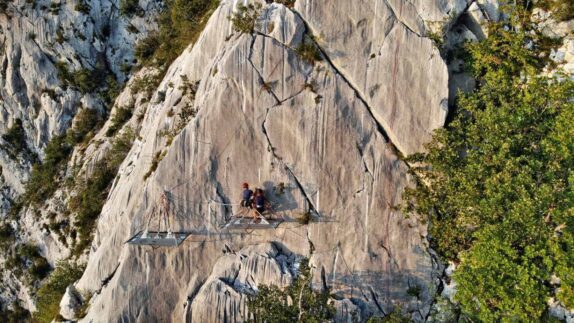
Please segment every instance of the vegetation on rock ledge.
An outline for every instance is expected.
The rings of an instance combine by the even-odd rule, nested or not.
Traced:
[[[141,64],[148,65],[153,65],[165,68],[191,43],[195,42],[199,36],[212,12],[213,12],[220,2],[216,0],[166,0],[166,7],[159,16],[157,20],[159,28],[159,32],[153,33],[136,45],[135,52],[136,57]]]
[[[443,257],[460,264],[454,276],[458,285],[456,298],[460,303],[464,314],[474,321],[500,322],[544,320],[547,315],[547,302],[552,296],[568,308],[574,307],[574,104],[574,83],[568,78],[540,76],[546,63],[542,58],[543,42],[536,34],[527,14],[520,12],[512,15],[509,24],[492,24],[489,39],[467,45],[471,67],[480,86],[468,95],[459,94],[455,118],[447,127],[437,131],[427,153],[411,156],[409,161],[419,163],[412,169],[420,180],[416,190],[407,190],[408,208],[420,214],[431,214],[431,242]]]
[[[335,308],[329,304],[330,295],[328,291],[316,292],[311,288],[312,277],[307,258],[300,263],[298,276],[289,287],[282,289],[274,285],[268,286],[260,286],[257,294],[248,300],[248,306],[253,322],[323,322],[334,318],[335,312]]]

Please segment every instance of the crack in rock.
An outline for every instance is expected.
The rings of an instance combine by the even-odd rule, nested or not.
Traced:
[[[324,49],[313,39],[311,37],[311,40],[320,52],[325,59],[329,65],[342,79],[353,91],[358,99],[363,103],[367,111],[374,122],[378,131],[388,143],[392,146],[395,151],[400,151],[392,141],[388,135],[388,133],[382,124],[375,118],[372,107],[367,103],[366,99],[362,96],[360,92],[343,72],[339,70],[331,59],[326,53]],[[305,24],[306,32],[310,29],[307,22],[297,10],[291,9],[303,22]]]

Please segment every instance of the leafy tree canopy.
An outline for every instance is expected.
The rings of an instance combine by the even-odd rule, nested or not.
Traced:
[[[416,165],[413,170],[419,180],[417,188],[406,192],[409,210],[421,214],[429,214],[431,219],[430,233],[433,245],[444,258],[461,264],[454,275],[458,285],[457,297],[465,314],[478,321],[523,321],[544,320],[548,299],[553,296],[569,308],[574,306],[574,83],[567,77],[543,76],[545,41],[530,24],[527,12],[515,8],[509,22],[491,25],[488,39],[466,45],[470,68],[478,81],[478,88],[470,94],[459,94],[454,119],[446,128],[436,131],[426,153],[413,155],[408,159]]]

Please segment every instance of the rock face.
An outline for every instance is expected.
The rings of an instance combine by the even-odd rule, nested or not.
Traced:
[[[399,304],[415,321],[425,320],[435,294],[440,270],[428,250],[425,225],[399,211],[403,189],[412,184],[406,164],[398,157],[396,147],[405,154],[420,151],[434,129],[444,124],[448,94],[448,72],[445,64],[429,39],[425,38],[425,22],[416,6],[398,1],[368,1],[351,8],[347,1],[315,2],[298,0],[292,10],[278,4],[265,4],[255,35],[235,33],[228,19],[237,1],[222,1],[198,41],[173,63],[147,107],[139,137],[122,167],[99,220],[86,271],[76,287],[80,290],[95,293],[85,321],[101,322],[123,320],[156,321],[240,321],[246,319],[245,294],[263,284],[288,285],[294,274],[290,267],[301,257],[309,257],[313,268],[315,289],[329,288],[338,297],[339,318],[381,316],[389,314]],[[223,231],[220,227],[238,207],[234,205],[240,198],[240,184],[245,181],[265,189],[266,195],[286,221],[273,230]],[[171,230],[193,233],[180,247],[155,249],[124,244],[132,235],[157,221],[154,211],[163,191],[167,191],[174,213]],[[175,128],[177,112],[190,103],[198,113],[171,142],[162,134]],[[313,62],[303,60],[295,50],[303,41],[309,42],[312,31],[324,59]],[[431,13],[449,17],[441,1],[419,3]],[[193,101],[182,89],[187,82],[200,82]],[[295,220],[308,211],[316,219],[306,226]],[[153,158],[159,159],[157,169],[150,171]]]
[[[78,293],[73,286],[68,286],[66,290],[64,295],[60,303],[60,313],[62,317],[68,320],[72,320],[76,319],[78,311],[81,305],[81,297]]]
[[[417,12],[416,7],[406,1],[382,1],[344,2],[296,1],[296,8],[309,26],[311,31],[336,69],[348,82],[372,110],[372,114],[382,126],[392,141],[403,154],[408,155],[422,149],[423,144],[429,141],[433,130],[443,125],[448,111],[448,72],[440,54],[429,38],[425,38],[424,20]],[[443,8],[437,2],[421,1],[419,5],[427,15],[435,17]],[[338,11],[344,12],[348,20],[342,21],[331,14]],[[443,11],[443,19],[451,11]]]
[[[255,293],[260,284],[268,285],[273,284],[283,287],[290,285],[297,270],[298,260],[294,254],[286,250],[282,250],[280,246],[269,243],[263,243],[258,245],[248,246],[237,252],[228,253],[220,258],[215,264],[212,272],[191,302],[186,305],[184,321],[203,322],[209,322],[242,321],[248,314],[248,309],[246,303],[246,296]]]
[[[121,15],[116,3],[107,0],[84,2],[61,2],[16,0],[8,2],[5,12],[0,15],[0,42],[3,48],[0,58],[2,69],[0,77],[0,133],[4,133],[14,125],[16,119],[22,120],[28,148],[38,154],[51,138],[64,132],[70,125],[72,118],[80,108],[105,109],[104,104],[98,96],[91,94],[84,94],[81,90],[62,81],[63,68],[71,73],[75,71],[101,69],[120,82],[125,80],[126,75],[121,66],[133,66],[133,46],[137,40],[145,36],[147,31],[154,28],[153,16],[158,9],[158,1],[145,0],[138,4],[150,13],[147,17]],[[30,170],[30,163],[16,159],[6,152],[6,143],[2,140],[0,152],[0,166],[4,169],[3,176],[7,186],[16,193],[5,197],[11,198],[23,192],[23,185]],[[127,25],[132,25],[132,33],[128,31]]]
[[[122,84],[128,75],[126,69],[134,63],[133,48],[135,43],[156,27],[154,18],[160,7],[160,0],[141,0],[138,5],[147,11],[147,16],[121,15],[117,1],[100,0],[88,1],[35,1],[15,0],[2,2],[6,7],[0,14],[0,43],[2,47],[0,54],[0,151],[0,219],[4,220],[12,204],[23,192],[34,160],[43,158],[42,150],[53,137],[64,133],[71,125],[73,118],[80,109],[95,109],[102,113],[109,108],[98,91],[105,92],[113,83]],[[11,225],[17,233],[17,242],[38,245],[43,256],[53,265],[60,259],[65,258],[69,252],[55,234],[46,229],[47,224],[39,221],[38,215],[30,211],[20,213],[18,221],[10,220]],[[0,288],[0,303],[17,297],[24,300],[27,308],[35,308],[26,288],[20,288],[14,293],[11,288]],[[39,211],[63,217],[65,196],[59,192]],[[20,121],[22,126],[21,138],[25,143],[25,148],[20,152],[3,136]],[[95,84],[98,88],[85,89],[85,83],[90,84],[91,73],[97,69],[103,77]],[[7,273],[0,278],[0,286],[19,286],[18,282]],[[90,76],[83,78],[72,76],[82,71]],[[6,255],[0,254],[0,262],[4,261]],[[67,70],[69,78],[64,77]]]
[[[498,0],[296,0],[291,8],[268,0],[222,0],[197,41],[189,46],[172,64],[152,94],[132,93],[135,81],[158,72],[146,67],[135,74],[117,99],[112,114],[121,106],[134,106],[133,116],[118,133],[133,129],[136,138],[115,179],[100,216],[83,277],[67,290],[60,304],[60,313],[65,319],[75,320],[85,294],[92,296],[84,322],[154,321],[216,322],[244,321],[250,316],[245,300],[262,285],[288,286],[296,276],[301,258],[309,258],[316,290],[328,289],[333,296],[337,322],[351,322],[389,314],[399,306],[413,321],[447,321],[457,318],[450,300],[456,291],[456,282],[445,279],[441,300],[434,302],[443,269],[428,247],[426,224],[401,212],[402,193],[413,184],[402,156],[422,151],[435,129],[443,127],[450,104],[457,90],[470,91],[476,86],[458,57],[446,63],[431,38],[444,35],[446,50],[488,37],[484,23],[500,19]],[[120,83],[128,79],[125,68],[133,62],[133,45],[155,27],[154,15],[161,8],[159,0],[139,0],[147,15],[120,15],[119,1],[103,0],[53,3],[40,0],[34,6],[24,0],[9,2],[6,14],[0,15],[0,40],[5,50],[0,55],[0,133],[4,133],[21,119],[30,153],[39,153],[51,138],[66,131],[79,108],[105,109],[103,98],[62,80],[61,73],[101,68]],[[242,182],[262,188],[283,222],[273,230],[226,230],[222,228],[238,210]],[[0,214],[4,214],[15,197],[22,193],[31,165],[29,157],[11,154],[9,143],[0,136]],[[166,194],[172,213],[168,229],[191,234],[180,246],[157,248],[125,244],[135,234],[144,230],[167,230],[168,224],[157,224],[161,195]],[[36,241],[50,264],[70,254],[30,211],[21,215],[19,242]],[[85,174],[111,149],[112,141],[106,134],[112,123],[109,119],[90,144],[74,151],[72,159]],[[229,18],[239,3],[260,2],[260,18],[253,33],[241,34],[233,30]],[[574,42],[570,36],[551,58],[568,70],[574,70]],[[10,277],[0,277],[11,287],[0,292],[26,300],[28,309],[35,309],[28,290]],[[555,37],[571,33],[571,22],[539,25],[543,33]],[[59,190],[47,204],[47,210],[63,213],[67,191]],[[308,61],[301,53],[303,44],[316,48],[320,60]],[[570,314],[556,306],[554,315],[568,319]],[[184,112],[194,116],[181,124]],[[312,222],[298,221],[310,216]]]

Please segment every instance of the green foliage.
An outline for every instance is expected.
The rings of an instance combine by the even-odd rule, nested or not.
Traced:
[[[250,298],[247,303],[251,315],[251,319],[255,322],[323,322],[333,319],[335,314],[335,310],[333,306],[329,304],[329,295],[328,291],[318,292],[313,291],[311,284],[312,278],[307,259],[303,259],[301,263],[298,276],[289,287],[283,290],[276,286],[259,286],[259,290],[256,295]]]
[[[94,295],[88,292],[84,292],[86,293],[82,293],[82,300],[83,298],[82,306],[78,309],[77,314],[77,318],[80,319],[85,317],[88,313],[90,302],[93,296]]]
[[[419,286],[412,286],[408,288],[406,292],[407,295],[418,298],[420,297],[421,289]]]
[[[5,14],[9,4],[12,3],[13,0],[0,0],[0,13]]]
[[[34,165],[29,180],[26,185],[26,191],[23,196],[23,200],[29,204],[38,205],[52,195],[57,188],[63,174],[67,162],[72,150],[71,146],[64,135],[60,135],[53,138],[48,144],[44,151],[45,156],[43,162]]]
[[[106,134],[107,137],[111,137],[115,135],[117,131],[121,129],[124,124],[129,121],[133,114],[133,107],[118,107],[115,112],[111,120],[111,126],[107,129]]]
[[[274,0],[273,2],[282,4],[289,8],[293,8],[295,4],[296,0]]]
[[[146,99],[149,100],[153,92],[157,87],[161,81],[162,77],[162,73],[155,72],[157,73],[153,73],[147,74],[138,78],[134,79],[130,87],[131,94],[144,93]]]
[[[70,71],[66,63],[62,61],[55,63],[59,78],[63,84],[64,87],[70,86],[78,90],[83,94],[92,93],[98,93],[107,104],[111,103],[119,93],[119,86],[112,72],[108,70],[106,66],[102,63],[98,63],[95,68],[91,69],[86,68],[82,68],[76,71]]]
[[[45,157],[43,161],[37,163],[33,166],[29,181],[26,184],[26,190],[21,201],[25,204],[39,205],[53,194],[61,184],[66,168],[67,163],[72,152],[74,145],[87,141],[94,135],[94,130],[98,128],[101,124],[100,118],[96,110],[84,108],[80,110],[76,116],[76,121],[73,127],[69,129],[66,134],[54,137],[49,142],[44,150]]]
[[[318,48],[311,40],[307,39],[305,39],[305,41],[298,45],[296,49],[297,54],[305,61],[313,65],[316,61],[320,61],[322,58],[321,54]]]
[[[459,94],[456,115],[448,127],[437,131],[425,154],[417,154],[408,159],[419,164],[411,169],[420,178],[416,189],[406,191],[406,199],[412,203],[407,208],[419,214],[430,214],[431,220],[430,231],[434,248],[444,257],[461,263],[454,276],[458,284],[457,299],[461,305],[463,313],[475,321],[526,321],[541,320],[546,310],[548,297],[556,297],[571,309],[574,305],[574,149],[574,83],[568,78],[562,80],[540,76],[545,63],[541,54],[545,49],[523,12],[519,11],[511,17],[512,27],[496,24],[491,26],[489,39],[467,46],[473,72],[478,81],[479,88],[471,94]],[[552,274],[561,279],[557,294],[551,282]],[[525,48],[528,43],[534,46],[530,49]]]
[[[2,135],[2,139],[9,145],[2,147],[12,156],[10,157],[16,158],[19,154],[29,152],[29,149],[26,142],[26,136],[21,119],[15,119],[12,127],[8,129],[6,133]]]
[[[12,309],[4,309],[0,308],[0,316],[3,320],[3,322],[10,323],[20,323],[31,322],[31,316],[29,311],[28,311],[20,305],[19,301],[17,301],[12,304]]]
[[[36,246],[28,244],[21,244],[13,248],[5,251],[7,259],[5,264],[7,268],[12,269],[15,274],[19,276],[24,275],[23,281],[29,285],[33,284],[37,281],[44,279],[48,275],[51,270],[51,267],[45,258],[41,256],[39,248]]]
[[[167,0],[165,3],[165,8],[159,16],[157,20],[159,31],[151,34],[136,45],[135,55],[139,63],[147,66],[154,65],[165,69],[175,58],[179,56],[188,45],[196,41],[204,27],[208,18],[219,4],[218,0]]]
[[[394,309],[391,313],[386,316],[382,317],[378,317],[376,316],[370,317],[367,321],[367,323],[408,323],[413,322],[409,315],[408,316],[402,313],[402,310],[400,306],[398,306],[394,308]]]
[[[133,15],[144,16],[145,12],[144,11],[139,5],[139,0],[121,0],[120,3],[120,13],[125,16],[131,16]]]
[[[257,26],[260,15],[261,7],[262,7],[260,3],[250,3],[246,5],[239,3],[235,11],[229,19],[231,20],[234,30],[240,33],[252,33]]]
[[[74,225],[77,229],[78,241],[74,248],[73,253],[78,256],[91,244],[93,231],[95,227],[96,221],[106,200],[107,194],[116,175],[120,165],[129,151],[135,137],[134,132],[130,129],[126,129],[122,134],[115,139],[110,152],[101,160],[94,165],[93,171],[90,177],[78,180],[76,184],[76,195],[70,198],[68,205],[69,210],[75,214],[74,221]]]
[[[73,263],[63,261],[58,263],[55,269],[44,284],[41,286],[36,294],[37,310],[34,314],[34,320],[38,322],[51,322],[59,313],[59,303],[67,287],[80,278],[84,270],[84,268]]]
[[[70,81],[73,86],[77,87],[80,92],[84,94],[92,92],[103,85],[105,78],[105,74],[102,70],[96,69],[92,69],[92,70],[85,68],[79,70],[72,73],[72,78]]]
[[[149,170],[144,175],[143,179],[145,180],[154,173],[162,159],[165,157],[166,152],[164,152],[158,151],[154,156]]]
[[[94,109],[83,108],[76,114],[74,126],[68,131],[67,136],[67,141],[71,144],[76,144],[87,141],[93,137],[94,131],[98,126],[102,122],[99,113]]]
[[[122,89],[122,87],[116,79],[113,73],[109,73],[105,79],[106,88],[100,90],[100,96],[109,107],[111,107]]]
[[[89,15],[91,8],[84,0],[80,0],[75,6],[75,10],[84,14],[85,15]]]
[[[311,211],[305,211],[304,213],[303,211],[297,219],[298,222],[303,225],[308,225],[312,220]]]
[[[6,222],[2,222],[1,224],[0,222],[0,248],[4,249],[10,245],[15,241],[15,237],[13,228],[7,223]]]
[[[574,19],[574,2],[571,0],[539,0],[536,4],[536,6],[540,7],[546,11],[550,11],[552,13],[552,17],[558,21],[565,21],[569,20]]]
[[[161,39],[158,33],[152,31],[148,36],[137,43],[134,50],[134,54],[137,59],[142,62],[146,62],[150,60],[161,45]]]

